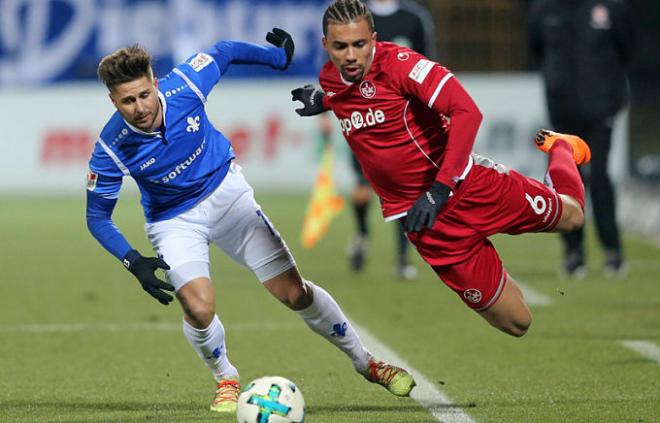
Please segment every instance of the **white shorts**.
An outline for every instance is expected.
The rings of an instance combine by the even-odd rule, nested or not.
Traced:
[[[232,163],[225,178],[213,193],[189,210],[174,218],[145,225],[145,231],[157,254],[170,266],[170,270],[166,272],[167,278],[177,291],[188,282],[195,278],[202,277],[210,278],[209,263],[209,244],[214,243],[236,262],[245,266],[252,270],[260,281],[264,282],[295,266],[295,262],[286,244],[254,199],[253,190],[243,176],[239,165]]]

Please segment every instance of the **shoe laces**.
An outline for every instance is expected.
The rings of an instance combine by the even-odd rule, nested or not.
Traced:
[[[225,402],[237,402],[239,394],[240,388],[240,384],[237,380],[233,379],[221,379],[217,384],[216,391],[216,395],[213,404],[217,404]]]
[[[372,359],[369,363],[369,379],[375,382],[388,386],[394,377],[402,370],[395,366],[390,365],[382,361],[377,362]]]

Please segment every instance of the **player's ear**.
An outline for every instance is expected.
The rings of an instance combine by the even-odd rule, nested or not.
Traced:
[[[327,39],[324,35],[321,40],[323,48],[327,51]]]
[[[372,42],[376,42],[377,40],[377,33],[378,32],[374,31],[371,36]]]
[[[117,104],[115,98],[113,96],[112,92],[109,92],[108,95],[110,99],[113,104],[113,105],[117,106]]]
[[[154,82],[153,83],[155,89],[157,90],[158,88],[158,79],[159,78],[155,77],[153,79]]]

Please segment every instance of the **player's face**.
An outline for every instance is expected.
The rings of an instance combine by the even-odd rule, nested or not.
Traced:
[[[376,39],[376,33],[371,31],[368,23],[366,19],[360,19],[359,21],[346,24],[337,24],[329,23],[327,30],[327,35],[323,39],[323,45],[328,54],[330,59],[340,72],[345,81],[352,82],[358,82],[368,73],[372,63],[373,57],[373,50]]]
[[[150,132],[159,127],[162,121],[162,108],[159,101],[157,93],[157,79],[152,79],[146,76],[141,77],[141,78],[114,86],[110,91],[110,98],[117,109],[127,122],[141,130],[146,132]]]

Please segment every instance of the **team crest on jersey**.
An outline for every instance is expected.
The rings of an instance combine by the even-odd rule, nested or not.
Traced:
[[[376,92],[376,87],[371,81],[365,80],[360,84],[360,89],[361,95],[365,98],[372,98],[375,96]]]
[[[401,52],[397,54],[397,59],[400,61],[404,61],[408,60],[410,56],[408,52]]]
[[[426,59],[420,59],[413,68],[410,72],[408,76],[415,81],[420,84],[422,84],[434,65],[434,63]]]
[[[96,187],[98,178],[98,174],[90,170],[89,170],[87,174],[87,181],[86,186],[87,190],[92,191],[94,191]]]
[[[199,53],[188,62],[191,67],[197,72],[199,72],[205,67],[213,61],[211,56],[205,53]]]
[[[470,302],[475,304],[480,302],[482,298],[482,294],[479,290],[471,288],[464,291],[463,296]]]

